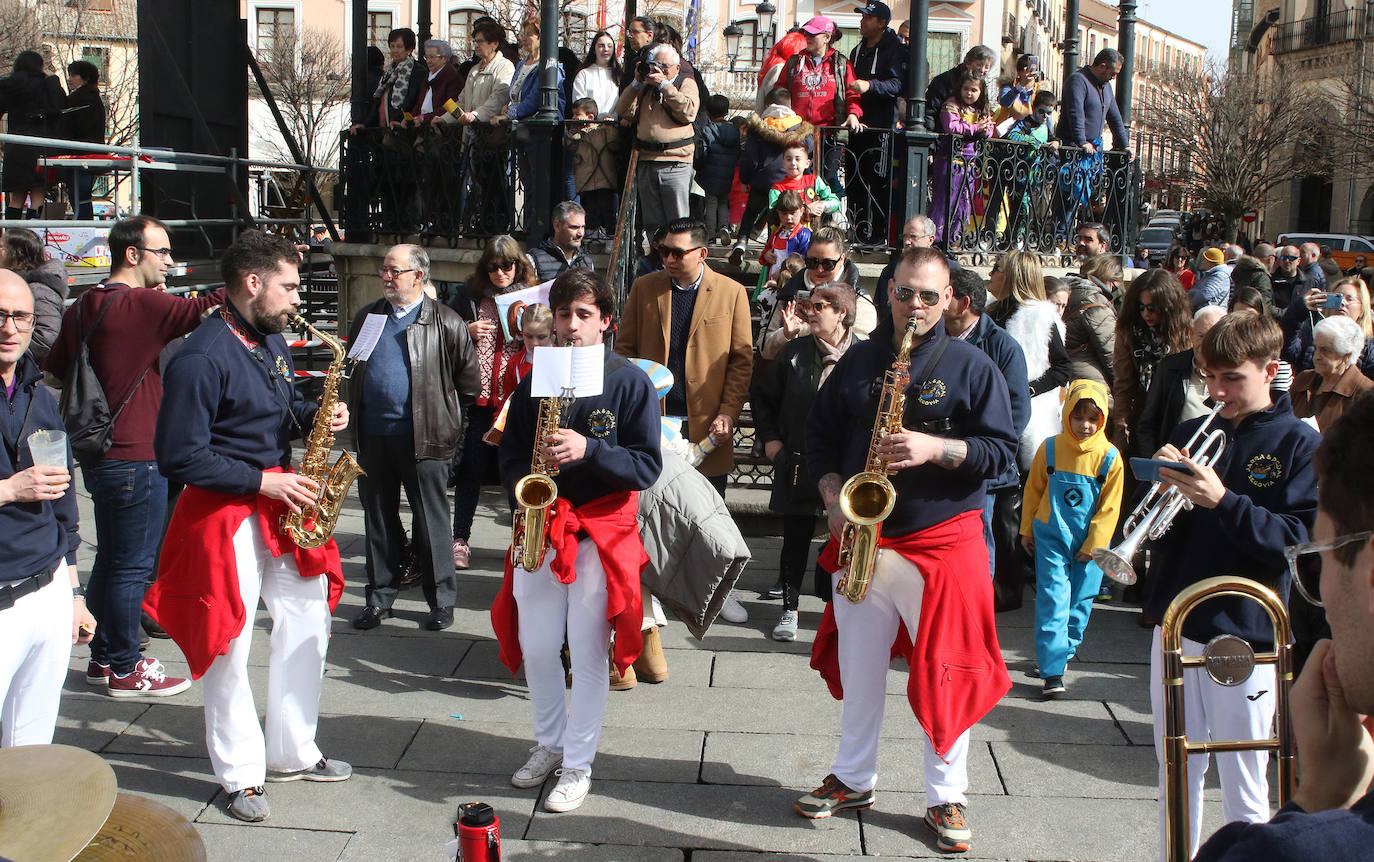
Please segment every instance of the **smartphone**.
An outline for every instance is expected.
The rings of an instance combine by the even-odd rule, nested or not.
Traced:
[[[1328,293],[1325,296],[1322,308],[1326,310],[1339,310],[1343,308],[1343,304],[1344,298],[1342,294],[1338,293]]]
[[[1140,458],[1131,458],[1130,462],[1132,470],[1137,479],[1143,482],[1153,482],[1160,481],[1160,469],[1165,468],[1189,475],[1193,475],[1193,471],[1183,463],[1160,459]]]

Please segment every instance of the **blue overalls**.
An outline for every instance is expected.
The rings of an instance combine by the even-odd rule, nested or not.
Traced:
[[[1104,574],[1094,561],[1078,562],[1073,557],[1085,541],[1103,487],[1116,455],[1115,449],[1107,451],[1096,477],[1054,470],[1057,435],[1045,443],[1047,478],[1046,492],[1050,500],[1048,524],[1035,520],[1032,525],[1036,562],[1035,650],[1041,678],[1062,676],[1067,662],[1082,641],[1094,599],[1098,593]]]

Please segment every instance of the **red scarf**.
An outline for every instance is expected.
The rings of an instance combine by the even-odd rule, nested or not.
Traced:
[[[284,503],[257,495],[228,495],[188,486],[179,498],[162,545],[156,581],[144,600],[143,608],[164,628],[185,654],[194,680],[200,678],[243,630],[249,611],[242,602],[232,539],[246,518],[257,516],[265,546],[274,557],[293,552],[300,577],[326,576],[328,583],[328,602],[331,613],[337,606],[344,588],[339,550],[333,538],[317,549],[299,549],[280,528],[281,518],[287,511]]]
[[[916,565],[925,582],[916,638],[901,624],[891,650],[892,657],[906,657],[909,667],[908,700],[918,721],[942,758],[957,738],[990,711],[1011,686],[996,634],[991,580],[980,512],[974,509],[912,534],[898,537],[882,536],[878,546],[895,551]],[[827,606],[813,645],[811,666],[821,673],[835,699],[844,699],[838,661],[838,635],[832,603]],[[831,536],[817,562],[823,570],[834,572],[838,567],[838,542]]]
[[[638,531],[638,491],[627,491],[610,494],[575,508],[561,495],[554,503],[547,528],[552,553],[556,554],[551,567],[559,583],[569,584],[577,580],[574,565],[578,547],[578,534],[583,531],[596,545],[607,583],[607,619],[611,620],[615,635],[614,656],[618,669],[623,673],[637,658],[642,647],[642,610],[639,577],[649,560]],[[490,611],[494,631],[500,645],[500,661],[515,674],[523,660],[518,637],[518,608],[513,592],[513,578],[517,577],[508,552],[506,556],[503,582]],[[521,569],[517,576],[525,577],[531,574]]]

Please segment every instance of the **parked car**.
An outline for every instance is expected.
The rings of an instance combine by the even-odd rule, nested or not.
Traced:
[[[1347,234],[1295,233],[1281,234],[1278,238],[1279,245],[1299,245],[1310,242],[1331,247],[1332,258],[1343,271],[1356,266],[1356,257],[1364,257],[1366,261],[1374,260],[1374,237]]]

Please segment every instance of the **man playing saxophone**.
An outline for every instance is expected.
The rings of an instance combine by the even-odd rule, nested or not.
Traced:
[[[557,495],[547,514],[543,538],[524,532],[524,542],[549,545],[534,572],[516,564],[507,554],[503,583],[490,612],[503,663],[515,674],[523,659],[533,715],[535,745],[527,762],[511,776],[514,787],[536,788],[557,768],[559,779],[543,805],[550,812],[575,810],[587,795],[609,689],[608,647],[614,630],[614,659],[621,674],[633,663],[642,646],[640,575],[648,559],[637,529],[637,493],[652,486],[662,470],[659,400],[646,373],[605,347],[602,393],[559,404],[560,427],[538,438],[541,415],[552,416],[531,393],[540,360],[514,391],[499,450],[500,476],[508,491],[531,472],[532,452],[545,465],[556,468]],[[554,311],[556,339],[561,346],[600,346],[616,315],[615,294],[607,281],[589,270],[575,269],[558,276],[550,286],[549,305]],[[567,697],[560,652],[566,635],[572,669],[571,695]]]
[[[295,546],[280,527],[283,514],[315,501],[319,488],[313,480],[291,472],[291,438],[308,436],[319,406],[304,401],[293,385],[293,366],[282,331],[300,303],[297,250],[288,240],[246,230],[225,254],[220,265],[227,288],[226,303],[197,327],[167,367],[154,443],[159,468],[169,480],[185,484],[164,539],[157,581],[144,606],[185,652],[193,677],[203,679],[207,747],[215,775],[228,797],[228,813],[241,820],[262,821],[269,816],[263,781],[343,781],[352,775],[349,764],[325,758],[314,742],[331,613],[344,589],[339,552],[333,539],[310,551]],[[260,597],[272,618],[266,738],[258,721],[248,670],[254,618]],[[348,409],[338,401],[328,426],[336,433],[348,425]]]
[[[1000,475],[1011,464],[1017,447],[1007,387],[999,368],[982,351],[945,333],[941,320],[952,296],[949,265],[937,249],[906,250],[887,286],[891,312],[867,342],[854,345],[838,363],[818,393],[807,424],[807,459],[829,513],[830,538],[818,562],[839,583],[838,544],[847,522],[839,504],[842,484],[874,458],[886,464],[897,499],[884,523],[868,592],[857,604],[839,596],[830,602],[817,633],[811,662],[844,704],[840,743],[830,776],[794,806],[801,815],[815,819],[874,804],[886,674],[891,655],[898,652],[909,660],[908,699],[925,733],[926,822],[941,851],[968,851],[972,835],[965,818],[969,730],[1011,687],[994,630],[992,589],[981,518],[985,482]],[[882,390],[910,319],[917,321],[901,417],[878,416],[878,404],[891,402]],[[901,430],[878,437],[872,429],[883,421]]]
[[[1287,393],[1272,397],[1270,385],[1278,369],[1282,336],[1277,324],[1268,316],[1237,313],[1224,316],[1207,334],[1198,349],[1210,399],[1224,405],[1211,425],[1225,433],[1226,447],[1206,466],[1181,449],[1206,417],[1181,423],[1155,457],[1185,465],[1189,472],[1161,469],[1159,478],[1177,488],[1193,506],[1177,515],[1167,533],[1157,542],[1151,568],[1159,577],[1142,613],[1158,621],[1177,594],[1192,583],[1218,575],[1251,578],[1271,587],[1287,602],[1290,582],[1283,548],[1306,541],[1316,515],[1317,491],[1312,459],[1320,438],[1315,430],[1293,416]],[[1273,665],[1257,665],[1247,681],[1231,688],[1216,684],[1200,667],[1183,670],[1186,734],[1193,741],[1267,738],[1274,718],[1276,679]],[[1213,598],[1189,614],[1183,627],[1183,655],[1200,655],[1208,641],[1220,635],[1234,635],[1250,643],[1256,652],[1273,650],[1273,628],[1263,606],[1246,598]],[[1225,822],[1263,822],[1269,818],[1268,751],[1217,753]],[[1151,652],[1150,692],[1160,784],[1161,859],[1165,858],[1166,819],[1163,691],[1161,685],[1161,629],[1156,625]],[[1203,813],[1203,784],[1210,756],[1198,754],[1188,757],[1189,824],[1175,826],[1188,829],[1190,853],[1199,845]]]

